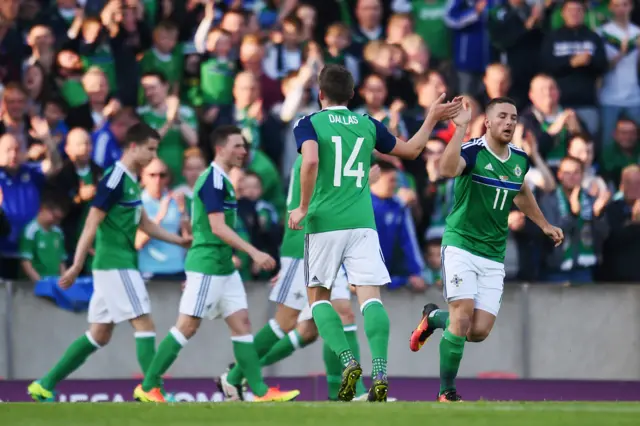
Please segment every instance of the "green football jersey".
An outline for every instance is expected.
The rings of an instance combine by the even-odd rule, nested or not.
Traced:
[[[135,237],[143,210],[141,198],[141,192],[136,176],[118,161],[113,167],[107,170],[100,182],[92,206],[106,212],[106,216],[98,228],[95,241],[95,253],[92,270],[128,269],[137,269],[138,261],[138,255],[135,246]]]
[[[212,57],[204,61],[200,67],[200,87],[202,92],[203,102],[207,105],[231,105],[233,102],[233,96],[232,92],[234,79],[236,71],[236,64],[231,60]]]
[[[19,244],[20,253],[21,259],[31,261],[33,267],[41,277],[56,276],[60,276],[60,264],[66,260],[64,239],[63,232],[55,225],[49,230],[44,229],[34,218],[25,228],[22,233]]]
[[[305,233],[318,233],[339,230],[365,228],[376,229],[368,180],[373,150],[377,149],[380,153],[388,153],[395,147],[396,139],[383,124],[369,116],[355,113],[342,106],[330,107],[300,119],[293,129],[299,152],[305,141],[317,141],[319,159],[318,172],[315,188],[308,211]]]
[[[179,184],[183,182],[182,170],[184,158],[183,154],[186,146],[179,128],[177,125],[167,131],[158,147],[158,157],[166,164],[170,171],[172,176],[172,180],[174,184]],[[162,129],[166,122],[166,113],[160,113],[156,111],[148,105],[137,108],[137,113],[145,123],[156,130]],[[179,106],[178,117],[189,126],[197,130],[197,118],[193,109],[187,106]]]
[[[280,254],[283,257],[287,257],[301,259],[304,257],[304,230],[293,230],[286,226],[285,228]],[[299,177],[302,160],[302,156],[298,156],[293,166],[290,178],[287,199],[287,213],[298,207],[300,203],[300,181]],[[288,223],[289,213],[287,214],[285,223]],[[301,225],[304,225],[304,221]]]
[[[442,245],[460,248],[478,256],[503,263],[505,254],[508,229],[508,217],[515,196],[519,193],[530,165],[528,154],[509,143],[509,156],[505,161],[496,156],[488,147],[484,137],[467,142],[462,145],[461,156],[466,160],[466,166],[461,176],[455,179],[453,208],[447,219]]]
[[[221,167],[213,162],[200,176],[196,182],[194,189],[192,205],[192,224],[193,240],[192,245],[187,254],[185,265],[185,270],[191,272],[197,272],[208,275],[223,276],[230,275],[236,270],[232,260],[233,252],[232,247],[213,234],[211,228],[209,220],[209,213],[224,213],[225,224],[232,229],[236,228],[237,208],[237,201],[232,184],[228,176]]]

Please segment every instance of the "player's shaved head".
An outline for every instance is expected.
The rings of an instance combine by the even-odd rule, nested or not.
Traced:
[[[129,128],[126,133],[124,145],[127,147],[133,144],[138,145],[143,145],[147,143],[152,140],[159,141],[161,138],[158,132],[145,123],[143,122],[138,122]]]
[[[226,144],[230,136],[234,135],[238,135],[242,136],[242,132],[240,128],[236,126],[232,125],[223,125],[216,128],[212,133],[210,139],[212,147],[215,152],[215,147],[227,145]]]
[[[515,110],[516,106],[515,101],[510,98],[506,97],[499,97],[493,99],[487,104],[486,109],[486,113],[489,114],[492,109],[494,109],[495,106],[500,105],[506,105],[504,104],[512,105]]]
[[[320,73],[318,80],[319,80],[320,98],[321,102],[325,102],[338,105],[345,105],[350,101],[354,94],[354,81],[350,72],[343,66],[335,64],[329,64],[324,67]]]

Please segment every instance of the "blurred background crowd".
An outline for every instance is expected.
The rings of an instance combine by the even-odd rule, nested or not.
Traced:
[[[564,283],[640,281],[640,179],[638,129],[640,122],[640,87],[639,82],[640,10],[629,0],[105,0],[1,0],[0,15],[0,278],[36,281],[59,274],[71,257],[101,174],[119,159],[124,132],[135,122],[143,120],[162,134],[158,158],[142,171],[143,204],[151,218],[172,232],[183,232],[195,180],[213,158],[207,135],[220,124],[241,126],[250,150],[245,166],[230,173],[239,198],[238,232],[257,246],[277,256],[285,219],[288,178],[297,154],[291,128],[299,118],[318,109],[316,76],[325,63],[341,63],[353,73],[357,86],[351,108],[379,119],[398,137],[407,140],[419,128],[431,103],[442,93],[466,95],[472,102],[474,115],[468,138],[484,135],[483,107],[492,97],[509,96],[517,101],[521,118],[513,142],[528,153],[533,164],[526,177],[550,222],[563,228],[567,242],[555,250],[536,227],[517,210],[511,211],[506,262],[507,280]],[[382,177],[371,187],[378,232],[393,281],[389,287],[422,291],[429,285],[440,285],[440,238],[453,201],[453,181],[438,176],[438,161],[454,129],[454,123],[440,123],[420,158],[409,162],[378,154]],[[150,279],[182,279],[184,250],[137,234],[140,270]],[[245,279],[268,279],[253,267],[249,258],[238,253],[235,261]]]

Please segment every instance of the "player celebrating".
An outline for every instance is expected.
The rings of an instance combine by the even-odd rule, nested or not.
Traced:
[[[346,107],[353,95],[353,77],[344,67],[337,65],[326,65],[319,75],[319,97],[323,110],[300,119],[294,128],[294,133],[302,158],[300,174],[301,197],[299,206],[289,214],[289,227],[302,230],[301,223],[306,216],[304,266],[309,301],[319,334],[345,367],[338,395],[339,400],[349,401],[355,397],[355,386],[363,371],[348,344],[340,318],[329,301],[332,289],[340,267],[344,265],[349,283],[355,285],[364,320],[365,331],[373,359],[373,382],[367,398],[371,401],[386,401],[388,387],[386,370],[389,334],[389,318],[380,298],[379,287],[391,282],[382,257],[376,229],[368,180],[371,158],[374,150],[413,160],[422,152],[436,121],[454,116],[462,106],[460,100],[442,105],[443,94],[430,109],[427,118],[417,133],[406,143],[396,139],[380,122],[368,116],[354,113]]]
[[[449,306],[449,312],[442,311],[432,303],[424,307],[422,320],[411,336],[410,349],[417,352],[435,329],[444,329],[440,345],[440,391],[437,400],[442,402],[461,401],[454,385],[466,341],[480,342],[487,338],[493,326],[501,304],[505,272],[504,261],[508,228],[508,216],[513,203],[559,246],[563,240],[562,230],[549,224],[544,217],[528,185],[522,183],[531,163],[526,153],[510,143],[516,128],[518,116],[514,102],[507,98],[495,98],[487,105],[485,124],[487,130],[484,136],[462,144],[465,132],[471,118],[471,111],[468,103],[453,120],[457,127],[440,160],[440,174],[449,178],[455,177],[455,205],[447,219],[442,244],[442,277],[445,298]]]
[[[73,264],[60,279],[59,284],[62,288],[68,288],[75,280],[83,268],[87,254],[92,247],[95,237],[95,255],[92,266],[94,291],[90,301],[88,312],[89,329],[86,334],[74,341],[56,365],[41,379],[32,383],[28,388],[28,392],[35,401],[53,401],[54,389],[57,384],[82,365],[89,356],[110,341],[115,324],[128,320],[135,330],[137,356],[142,371],[146,372],[155,354],[155,336],[154,325],[150,316],[150,302],[144,282],[137,268],[137,251],[134,245],[135,236],[138,228],[153,238],[188,247],[191,241],[166,231],[149,219],[143,209],[137,177],[138,173],[155,158],[160,138],[157,132],[145,124],[139,122],[126,132],[124,152],[120,160],[106,172],[99,184],[96,195],[77,245]]]
[[[194,189],[192,215],[193,244],[188,252],[185,264],[187,278],[179,309],[179,314],[176,324],[161,343],[142,383],[134,390],[134,399],[143,402],[165,402],[161,390],[161,377],[173,363],[182,349],[198,330],[204,317],[215,318],[222,316],[230,329],[235,358],[245,374],[257,401],[287,401],[295,399],[300,391],[281,391],[277,388],[269,388],[264,382],[250,326],[246,295],[242,281],[232,259],[234,249],[246,252],[261,269],[272,270],[275,266],[274,259],[243,240],[234,230],[237,213],[237,201],[228,173],[233,167],[241,167],[248,151],[240,129],[234,126],[219,126],[210,137],[216,158],[197,180]]]
[[[291,229],[286,227],[281,248],[281,272],[278,277],[270,295],[270,300],[277,304],[274,318],[270,320],[255,336],[255,343],[262,367],[271,365],[284,359],[300,349],[314,342],[319,335],[312,317],[307,298],[304,282],[303,260],[304,254],[304,231]],[[331,296],[331,302],[341,319],[348,342],[355,358],[359,361],[359,346],[357,336],[357,329],[350,301],[351,294],[344,269],[340,269]],[[341,380],[342,366],[336,354],[325,344],[323,354],[327,376],[329,396],[329,400],[336,400]],[[236,390],[241,389],[242,371],[237,363],[230,371],[221,375],[219,386],[227,399],[231,400],[244,399]],[[303,157],[298,156],[292,169],[287,199],[287,208],[289,212],[298,207],[300,198],[300,169]],[[366,389],[361,379],[357,383],[357,394],[366,399]],[[370,170],[369,179],[374,180],[379,173],[379,167],[375,166]]]

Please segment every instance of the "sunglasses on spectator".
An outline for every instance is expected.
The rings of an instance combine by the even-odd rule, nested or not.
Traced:
[[[166,178],[168,174],[165,172],[161,172],[159,173],[149,173],[148,176],[153,178],[158,177],[162,178]]]

